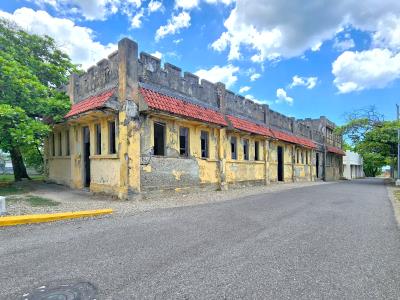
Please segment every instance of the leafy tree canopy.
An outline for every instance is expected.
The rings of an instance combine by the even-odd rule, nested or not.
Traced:
[[[28,33],[12,23],[4,19],[0,19],[0,149],[9,152],[13,163],[15,179],[18,180],[27,176],[23,158],[27,161],[41,161],[42,151],[43,138],[47,135],[50,130],[49,124],[60,121],[70,107],[69,99],[66,94],[56,88],[68,83],[69,75],[73,72],[78,72],[77,68],[66,54],[59,50],[53,38]]]
[[[375,176],[379,174],[383,166],[388,165],[395,166],[397,154],[397,129],[400,125],[400,123],[396,121],[385,121],[382,114],[378,113],[375,107],[371,107],[356,111],[348,115],[346,124],[336,129],[337,133],[342,134],[346,137],[349,142],[348,147],[362,155],[364,162],[364,171],[367,176]]]

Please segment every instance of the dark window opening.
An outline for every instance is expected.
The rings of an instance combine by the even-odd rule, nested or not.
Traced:
[[[254,158],[256,161],[260,160],[259,153],[259,142],[257,141],[255,141],[255,153]]]
[[[109,122],[109,154],[115,154],[116,152],[116,136],[115,121],[111,121],[113,122]]]
[[[301,151],[301,163],[304,164],[304,153],[305,152]]]
[[[306,163],[308,166],[309,162],[309,153],[310,152],[306,151]]]
[[[231,137],[231,159],[232,159],[236,160],[237,158],[236,143],[236,137]]]
[[[249,160],[249,141],[246,139],[244,139],[243,142],[243,152],[244,160]]]
[[[95,127],[96,144],[96,153],[94,154],[100,155],[101,153],[101,126],[100,124],[96,124]]]
[[[209,149],[208,151],[209,145],[209,136],[208,132],[204,131],[201,131],[201,157],[204,158],[208,158],[209,156]]]
[[[55,135],[53,132],[51,141],[52,147],[52,156],[55,156],[56,155],[55,146],[55,138],[56,140]]]
[[[189,138],[189,129],[184,127],[180,127],[180,134],[179,138],[180,154],[182,156],[188,156],[189,154],[189,146],[188,142]]]
[[[66,155],[69,156],[70,154],[70,132],[68,129],[66,132]]]
[[[154,155],[158,155],[163,156],[165,155],[165,124],[161,123],[158,123],[154,122]]]
[[[62,134],[63,133],[59,132],[59,136],[58,141],[59,139],[58,155],[61,156],[62,156],[62,143],[63,145],[62,140]]]

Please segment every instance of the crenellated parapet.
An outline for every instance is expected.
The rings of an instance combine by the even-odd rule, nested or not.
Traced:
[[[70,83],[68,88],[70,97],[72,103],[77,103],[93,95],[109,89],[118,85],[118,50],[109,55],[107,59],[102,59],[95,65],[91,67],[84,73],[80,75],[74,74],[71,77]]]

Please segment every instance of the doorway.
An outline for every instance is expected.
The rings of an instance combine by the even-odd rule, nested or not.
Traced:
[[[316,177],[319,178],[319,153],[316,153]]]
[[[280,146],[279,145],[277,149],[278,167],[278,181],[284,181],[284,169],[283,152],[283,148]]]
[[[90,134],[89,127],[85,126],[87,127],[83,127],[83,153],[84,181],[84,186],[89,188],[90,184],[90,138]]]

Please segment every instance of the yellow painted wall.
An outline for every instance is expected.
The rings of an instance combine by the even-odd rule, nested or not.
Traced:
[[[59,184],[61,184],[69,186],[71,182],[71,169],[70,158],[68,157],[56,157],[54,158],[50,158],[48,162],[48,166],[49,178],[53,181]]]

